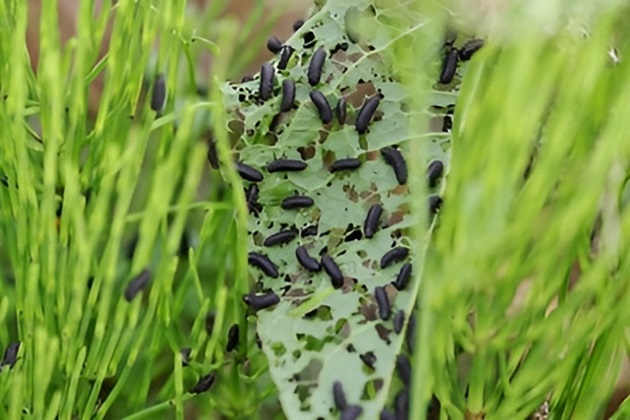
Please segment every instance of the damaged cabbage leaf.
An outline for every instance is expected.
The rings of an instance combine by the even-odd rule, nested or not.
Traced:
[[[272,62],[274,70],[273,88],[269,100],[260,99],[261,74],[248,81],[224,86],[224,95],[232,116],[228,126],[236,145],[236,159],[260,171],[265,178],[256,184],[259,194],[251,194],[252,184],[246,181],[250,211],[248,230],[251,239],[249,251],[266,255],[281,274],[275,278],[267,276],[258,268],[250,266],[250,275],[255,282],[257,292],[273,291],[282,298],[276,306],[258,312],[258,333],[287,418],[328,418],[338,410],[333,399],[333,382],[341,381],[348,404],[361,406],[364,413],[377,413],[385,404],[389,394],[397,357],[402,347],[404,332],[395,333],[393,323],[394,315],[402,310],[406,321],[414,304],[413,283],[399,291],[393,284],[403,264],[412,260],[410,255],[381,269],[381,258],[395,247],[412,247],[408,229],[415,221],[410,212],[412,198],[407,184],[400,185],[393,168],[380,152],[383,147],[395,146],[405,157],[408,141],[426,142],[427,162],[405,161],[407,165],[428,165],[431,160],[440,159],[448,168],[450,141],[450,116],[457,96],[452,86],[438,86],[432,97],[434,106],[423,116],[437,121],[429,134],[411,133],[405,86],[397,80],[384,55],[394,42],[425,24],[419,15],[411,19],[418,26],[409,28],[402,34],[391,24],[392,12],[385,7],[379,9],[367,1],[336,1],[321,6],[294,35]],[[332,257],[343,275],[343,286],[335,288],[326,270],[308,271],[298,261],[295,252],[300,245],[319,262],[323,254]],[[379,94],[381,99],[366,132],[360,135],[354,125],[364,101]],[[308,83],[309,65],[314,52],[320,48],[327,52],[320,80],[314,87]],[[266,164],[277,159],[291,159],[307,162],[303,171],[269,172]],[[333,114],[332,122],[323,124],[318,110],[309,95],[315,89],[325,96]],[[365,238],[364,223],[370,207],[379,203],[383,209],[373,238]],[[295,81],[295,102],[288,112],[280,113],[284,80],[288,79]],[[283,209],[282,200],[295,195],[311,197],[314,204],[307,208]],[[392,313],[383,320],[374,293],[376,287],[383,287]],[[361,164],[357,169],[330,172],[335,160],[357,158]],[[265,239],[281,231],[292,231],[287,243],[265,246]],[[347,118],[341,123],[334,111],[341,97],[347,101]],[[439,182],[430,192],[434,194],[443,187]]]

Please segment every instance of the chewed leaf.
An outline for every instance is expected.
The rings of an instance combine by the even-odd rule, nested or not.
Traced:
[[[238,161],[260,171],[262,176],[253,179],[259,189],[248,224],[250,254],[265,261],[250,260],[250,275],[256,284],[255,293],[279,297],[279,302],[257,311],[258,333],[287,418],[329,418],[342,409],[334,403],[333,384],[345,391],[347,415],[361,413],[375,415],[386,403],[398,355],[403,347],[402,327],[416,300],[407,274],[397,282],[402,267],[411,262],[409,229],[417,220],[409,214],[412,206],[407,176],[407,146],[410,141],[424,141],[430,159],[438,159],[447,166],[450,135],[439,131],[422,136],[411,132],[405,87],[392,75],[384,54],[398,34],[378,19],[392,19],[387,10],[376,10],[367,2],[328,2],[284,44],[295,49],[287,62],[280,53],[262,69],[275,68],[274,88],[262,83],[260,73],[252,81],[224,86],[227,104],[232,113],[228,126],[237,146]],[[436,107],[426,115],[443,116],[456,98],[436,91]],[[285,81],[290,79],[292,106],[282,106]],[[303,49],[303,35],[308,32],[314,34],[313,48]],[[378,217],[372,216],[366,236],[366,218],[371,208],[379,208]],[[345,113],[340,119],[337,104],[341,101]],[[430,161],[412,163],[429,166]],[[263,102],[259,90],[264,86]]]

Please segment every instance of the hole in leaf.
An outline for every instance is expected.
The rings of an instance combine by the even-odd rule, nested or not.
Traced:
[[[316,153],[316,151],[315,147],[311,145],[312,146],[304,146],[300,147],[297,149],[303,161],[304,160],[308,160],[314,157]]]
[[[305,383],[310,383],[309,387],[317,386],[317,381],[321,372],[323,365],[322,361],[318,359],[311,359],[307,365],[299,372],[294,375],[293,378],[296,382]]]
[[[326,168],[329,168],[336,159],[336,155],[332,152],[330,151],[326,151],[328,152],[325,152],[322,159],[323,163]]]
[[[271,347],[276,357],[280,357],[286,354],[286,348],[282,342],[276,342],[272,343]]]
[[[370,401],[375,399],[378,393],[382,387],[384,382],[383,380],[379,378],[368,380],[365,384],[361,398],[362,401]]]
[[[368,149],[368,145],[366,136],[361,136],[359,139],[359,145],[362,150],[366,150]]]
[[[362,106],[366,98],[373,96],[377,93],[376,89],[371,82],[367,82],[360,80],[356,88],[351,94],[347,96],[347,103],[358,109]]]
[[[377,358],[373,351],[369,351],[359,356],[363,363],[372,370],[374,369],[374,365],[377,361]]]
[[[332,315],[330,306],[324,305],[322,305],[312,311],[311,311],[305,315],[305,318],[316,318],[323,321],[327,321],[332,320]]]
[[[317,359],[312,359],[302,370],[293,376],[293,380],[299,383],[295,386],[295,393],[297,394],[301,404],[300,407],[301,410],[309,410],[310,408],[308,401],[311,395],[312,389],[317,387],[319,376],[323,365],[321,361]]]
[[[311,389],[317,385],[311,384],[309,385],[301,384],[296,386],[295,391],[301,404],[299,408],[303,411],[310,411],[310,404],[305,403],[309,398],[311,394]]]
[[[231,133],[231,137],[235,138],[239,138],[243,135],[244,131],[244,123],[241,121],[236,119],[232,119],[228,124],[228,132]],[[249,133],[247,134],[251,136]]]
[[[305,33],[303,37],[304,43],[304,48],[311,48],[315,46],[316,40],[315,36],[313,32],[310,31]]]
[[[364,294],[368,292],[368,289],[366,285],[362,284],[360,284],[357,282],[354,289],[355,291],[361,294]]]
[[[364,237],[360,228],[356,228],[348,234],[344,239],[345,242],[348,242],[358,240],[360,240]]]
[[[322,339],[320,339],[312,335],[296,334],[298,341],[303,342],[305,350],[314,351],[318,352],[322,350],[327,343],[334,341],[334,336],[327,336]]]
[[[342,318],[337,321],[335,325],[335,333],[342,336],[346,339],[350,334],[351,328],[349,323],[346,318]]]

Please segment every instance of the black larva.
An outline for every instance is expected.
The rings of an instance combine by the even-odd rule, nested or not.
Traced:
[[[280,52],[282,48],[283,44],[277,37],[273,36],[267,40],[267,48],[271,53],[276,54]]]
[[[480,49],[484,45],[484,41],[480,39],[473,39],[466,42],[462,47],[459,52],[459,59],[462,61],[467,61],[471,59],[472,55]]]
[[[148,269],[144,269],[141,273],[136,276],[133,280],[129,282],[125,290],[124,295],[125,300],[131,302],[139,292],[147,286],[150,280],[151,274]]]
[[[245,196],[249,212],[252,214],[256,215],[262,211],[262,205],[258,201],[259,192],[259,188],[256,184],[252,184],[247,188],[245,190]]]
[[[271,96],[273,89],[274,82],[275,78],[274,69],[272,65],[268,62],[261,65],[260,75],[259,94],[259,98],[264,101],[268,100]]]
[[[347,170],[353,170],[358,169],[361,165],[361,160],[354,158],[346,158],[344,159],[340,159],[336,161],[330,166],[329,170],[333,173],[338,171]]]
[[[184,347],[180,349],[179,353],[182,360],[182,366],[186,367],[189,366],[191,351],[192,353],[192,348],[188,347]]]
[[[359,357],[360,357],[364,364],[371,368],[374,368],[375,363],[377,362],[377,358],[374,352],[370,351],[360,355]]]
[[[282,97],[280,107],[280,112],[287,112],[291,110],[294,104],[295,98],[295,82],[291,79],[284,79],[282,86]]]
[[[280,302],[280,297],[276,293],[270,292],[263,294],[251,294],[243,296],[243,301],[251,308],[256,311],[268,308],[277,304]]]
[[[363,411],[362,407],[361,407],[357,405],[349,405],[341,412],[340,419],[341,420],[355,420],[359,418]]]
[[[159,74],[154,83],[152,92],[151,103],[150,105],[152,110],[157,112],[161,112],[165,106],[166,98],[166,83],[164,75]]]
[[[208,391],[216,381],[216,373],[211,373],[202,377],[201,377],[199,381],[191,388],[190,393],[199,394]]]
[[[208,161],[213,169],[219,169],[219,161],[215,141],[211,139],[211,140],[208,141],[208,151],[207,155]]]
[[[396,289],[400,291],[406,289],[410,279],[412,271],[412,263],[405,263],[400,269],[397,275],[396,280],[392,283]]]
[[[338,410],[342,411],[348,406],[347,402],[343,388],[343,387],[340,381],[335,381],[333,384],[333,390],[332,388],[334,404]]]
[[[396,366],[398,374],[400,378],[404,385],[408,387],[411,385],[412,371],[411,364],[408,358],[405,355],[401,354],[397,356]]]
[[[411,314],[406,331],[405,337],[407,345],[407,348],[410,354],[414,354],[413,353],[415,349],[416,333],[416,314],[415,312]]]
[[[409,419],[409,390],[402,390],[396,395],[394,404],[395,408],[396,416],[397,419]]]
[[[268,237],[263,241],[263,246],[268,247],[285,244],[290,242],[297,237],[297,233],[291,230],[284,230],[273,234]]]
[[[436,195],[431,195],[428,200],[429,212],[431,216],[437,214],[439,211],[442,205],[442,198]]]
[[[248,263],[253,266],[258,268],[264,272],[267,275],[273,278],[277,278],[279,275],[278,270],[275,264],[266,256],[262,254],[254,252],[250,252],[248,255]]]
[[[380,420],[397,420],[396,416],[392,413],[386,409],[383,409],[380,414]]]
[[[345,98],[346,97],[341,97],[338,101],[336,107],[336,116],[338,121],[340,125],[344,125],[346,120],[347,114],[347,102]]]
[[[259,188],[257,184],[252,184],[247,188],[245,190],[245,197],[248,204],[257,202],[259,195]]]
[[[378,229],[379,221],[383,210],[381,204],[374,204],[369,208],[364,224],[364,236],[367,238],[372,238]]]
[[[376,94],[365,101],[360,109],[356,119],[355,126],[356,130],[359,134],[363,134],[367,129],[374,114],[380,102],[380,96]]]
[[[458,34],[457,32],[449,28],[446,32],[444,42],[445,45],[449,45],[450,46],[454,44],[457,38]]]
[[[294,32],[298,31],[304,24],[304,21],[302,20],[296,20],[293,24],[293,26],[292,27]]]
[[[381,150],[381,154],[386,162],[392,167],[397,180],[400,185],[404,185],[407,181],[408,177],[408,171],[405,159],[404,158],[398,149],[391,147],[386,147]]]
[[[236,162],[236,169],[240,176],[245,180],[252,182],[259,182],[263,180],[263,176],[261,172],[250,166],[246,164],[241,162]]]
[[[404,260],[409,255],[409,249],[405,247],[395,247],[389,251],[381,257],[380,265],[381,269],[387,268],[392,264],[396,262]]]
[[[303,267],[309,271],[314,272],[318,272],[321,268],[320,264],[317,260],[310,256],[310,255],[304,246],[299,246],[295,252],[296,257],[298,261]]]
[[[17,360],[18,353],[21,343],[19,342],[13,342],[8,345],[5,350],[3,356],[2,360],[0,363],[0,367],[8,366],[12,368],[15,364]]]
[[[266,167],[267,171],[271,173],[275,172],[288,171],[300,171],[304,170],[308,166],[306,162],[300,160],[284,159],[278,159],[269,163]]]
[[[310,207],[314,205],[314,201],[311,197],[305,196],[292,196],[284,199],[281,204],[281,207],[286,210],[294,209],[299,208],[306,208]]]
[[[332,120],[332,111],[329,103],[325,96],[319,91],[315,90],[315,91],[310,92],[309,97],[310,95],[311,100],[316,107],[319,114],[321,121],[325,124],[329,124]]]
[[[438,183],[443,174],[444,170],[444,166],[441,160],[433,160],[429,165],[427,170],[427,174],[428,184],[429,188],[434,188]]]
[[[382,320],[388,320],[391,314],[391,308],[388,296],[384,288],[380,286],[376,286],[374,293],[375,297],[378,307],[379,311],[379,315]]]
[[[397,335],[401,333],[404,326],[405,316],[404,310],[400,310],[396,312],[396,313],[393,320],[394,331]]]
[[[339,288],[343,286],[343,275],[340,270],[338,266],[330,256],[324,255],[321,259],[321,263],[324,269],[331,279],[332,284],[334,288]]]
[[[310,236],[314,236],[318,235],[318,226],[316,225],[312,225],[305,227],[301,232],[301,236],[302,238]]]
[[[228,332],[228,337],[226,347],[226,352],[230,352],[234,350],[235,350],[239,343],[239,325],[237,324],[233,324],[230,328]]]
[[[323,48],[319,48],[319,49],[315,51],[311,59],[307,73],[308,81],[311,86],[316,86],[320,81],[323,67],[326,56],[326,52]]]
[[[289,60],[292,55],[294,51],[294,50],[291,46],[285,45],[284,45],[280,51],[279,56],[277,67],[280,70],[285,70],[288,64]]]
[[[444,61],[442,70],[439,80],[441,84],[447,84],[451,83],[454,77],[457,68],[458,56],[458,50],[453,47],[448,53]]]

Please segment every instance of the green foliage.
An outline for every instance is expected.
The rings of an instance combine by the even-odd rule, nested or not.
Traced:
[[[548,18],[557,22],[556,33],[535,32],[515,23],[508,34],[497,31],[468,69],[455,115],[452,159],[441,222],[429,255],[420,294],[420,344],[431,340],[432,352],[416,357],[419,370],[415,384],[425,397],[433,389],[449,417],[525,418],[548,398],[553,418],[599,418],[612,389],[622,357],[627,357],[628,300],[627,241],[629,213],[619,200],[628,172],[629,147],[624,139],[627,124],[620,118],[628,98],[627,60],[614,64],[606,52],[614,46],[620,56],[627,57],[626,29],[621,19],[626,9],[605,9],[589,17],[590,34],[586,37],[568,29],[571,15],[560,13]],[[460,366],[458,376],[442,380],[452,366]],[[515,30],[527,36],[511,37]]]
[[[3,105],[0,109],[2,132],[0,167],[8,187],[0,187],[2,261],[0,335],[2,346],[17,340],[22,341],[16,366],[2,369],[0,418],[18,418],[20,413],[33,418],[111,418],[159,416],[174,407],[175,418],[184,418],[184,402],[188,413],[252,413],[269,392],[265,380],[254,382],[266,365],[261,353],[249,355],[249,372],[236,363],[245,352],[246,334],[235,355],[224,354],[227,329],[236,322],[246,331],[240,294],[247,290],[244,255],[233,215],[234,193],[210,178],[206,166],[207,145],[202,141],[211,103],[197,96],[197,64],[202,55],[219,51],[207,38],[217,36],[203,29],[206,16],[195,22],[185,15],[185,0],[169,2],[106,2],[96,20],[92,18],[93,1],[80,1],[78,35],[63,48],[59,45],[56,2],[43,1],[39,68],[31,72],[25,45],[27,1],[1,2],[0,76]],[[159,115],[149,109],[150,88],[157,74],[166,74],[168,101]],[[122,297],[128,282],[146,267],[152,273],[149,286],[129,303]],[[88,82],[104,76],[104,91],[94,120],[87,114]],[[221,374],[210,398],[188,393],[200,377],[214,370]],[[99,61],[98,52],[108,18],[113,20],[109,53]],[[182,368],[181,347],[192,347],[190,367]],[[214,313],[214,323],[205,321],[207,313]],[[152,49],[159,37],[159,49]]]

